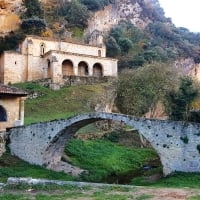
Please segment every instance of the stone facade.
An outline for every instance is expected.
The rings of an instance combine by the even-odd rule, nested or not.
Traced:
[[[11,153],[33,164],[42,165],[52,169],[61,162],[61,158],[66,144],[74,135],[79,129],[93,122],[106,119],[116,121],[122,122],[138,130],[150,143],[157,152],[161,160],[163,167],[163,171],[165,175],[169,174],[175,171],[190,172],[200,172],[200,124],[196,123],[190,123],[174,121],[160,120],[142,118],[114,113],[104,113],[101,112],[97,113],[93,113],[80,115],[67,119],[58,120],[30,125],[25,127],[18,127],[9,130],[10,146]]]
[[[6,130],[6,128],[11,127],[22,125],[24,124],[24,101],[26,97],[27,94],[24,92],[16,88],[7,86],[0,84],[0,131]]]
[[[0,131],[0,158],[6,150],[6,146],[5,148],[6,144],[6,132]]]
[[[106,50],[104,46],[96,46],[81,44],[77,44],[70,42],[48,39],[35,36],[27,36],[26,38],[19,47],[18,51],[6,51],[1,55],[0,60],[0,82],[4,83],[4,84],[20,82],[31,81],[46,78],[51,78],[53,81],[53,83],[62,83],[63,79],[63,76],[69,76],[73,75],[78,76],[95,76],[99,77],[108,76],[117,76],[117,59],[106,58]]]
[[[23,91],[17,88],[11,87],[4,85],[0,84],[0,156],[5,152],[6,138],[6,128],[11,127],[22,125],[24,124],[24,103],[25,97],[27,94]]]

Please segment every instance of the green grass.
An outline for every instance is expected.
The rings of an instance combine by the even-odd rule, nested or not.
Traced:
[[[127,173],[131,171],[138,170],[142,165],[146,163],[150,160],[156,158],[156,153],[151,149],[136,149],[126,148],[105,140],[97,140],[85,141],[74,139],[66,145],[65,151],[70,157],[71,155],[72,163],[81,167],[88,170],[90,174],[86,174],[82,177],[86,180],[93,181],[99,181],[97,182],[103,181],[113,174],[116,175],[122,175]]]
[[[154,197],[153,195],[143,194],[143,195],[136,197],[136,199],[134,200],[143,200],[150,199]]]
[[[69,175],[66,174],[62,172],[57,172],[49,170],[39,166],[31,165],[15,157],[10,155],[7,153],[6,153],[1,157],[0,158],[0,182],[6,182],[8,177],[23,177],[42,178],[49,179],[68,180],[73,180],[73,178]]]
[[[26,200],[31,199],[23,195],[13,194],[0,194],[0,199],[3,200]]]
[[[179,172],[166,177],[164,177],[159,180],[155,182],[151,182],[147,181],[145,177],[141,177],[135,178],[133,179],[131,184],[135,185],[144,186],[148,186],[165,187],[180,188],[184,187],[195,188],[200,188],[200,173],[187,173]]]
[[[74,86],[68,87],[64,87],[59,90],[55,91],[52,90],[32,82],[22,83],[13,85],[28,91],[30,93],[36,92],[40,97],[33,99],[27,99],[25,102],[25,124],[47,121],[55,119],[66,118],[78,113],[83,113],[90,112],[94,111],[95,104],[101,99],[101,96],[105,88],[106,84],[86,85]]]
[[[133,199],[131,195],[127,194],[124,192],[122,192],[117,189],[107,188],[106,190],[101,188],[80,188],[78,187],[68,188],[68,186],[60,186],[56,188],[53,188],[47,192],[46,190],[40,189],[29,186],[25,188],[20,190],[17,188],[12,188],[15,190],[9,190],[5,189],[4,194],[0,194],[0,199],[5,200],[58,200],[75,199],[79,199],[104,200],[124,200]],[[28,194],[27,189],[34,191]],[[21,194],[16,194],[19,190]],[[11,191],[15,191],[14,193]]]
[[[196,196],[191,197],[187,200],[200,200],[200,195],[198,195]]]

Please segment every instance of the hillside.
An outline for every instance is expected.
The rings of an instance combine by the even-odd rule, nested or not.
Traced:
[[[78,113],[93,112],[97,110],[106,111],[105,109],[111,109],[113,105],[113,88],[112,83],[99,84],[93,85],[82,85],[78,86],[64,87],[57,91],[52,91],[51,89],[41,86],[36,83],[28,82],[30,83],[15,84],[15,86],[19,87],[29,92],[29,97],[25,103],[25,124],[31,124],[29,123],[39,122],[57,119],[62,118],[66,118],[74,115]]]

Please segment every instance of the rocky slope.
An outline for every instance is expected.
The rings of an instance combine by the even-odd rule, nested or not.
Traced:
[[[19,13],[22,12],[23,12],[24,9],[22,5],[22,0],[0,0],[0,34],[3,35],[11,31],[13,31],[19,28],[21,21],[19,17]]]
[[[102,10],[95,12],[92,18],[90,19],[89,24],[87,31],[91,33],[93,30],[106,31],[110,30],[111,27],[117,24],[122,20],[129,21],[136,26],[142,29],[143,29],[151,22],[155,20],[156,20],[156,13],[158,10],[163,14],[164,14],[162,9],[159,5],[158,1],[148,0],[140,1],[142,0],[116,0],[115,3],[111,4],[112,5],[107,6]],[[150,14],[149,16],[147,13],[147,9]]]

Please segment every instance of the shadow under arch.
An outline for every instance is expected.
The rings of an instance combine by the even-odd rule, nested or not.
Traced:
[[[79,61],[78,68],[78,75],[81,76],[88,76],[89,72],[89,70],[87,62],[83,61],[81,61],[80,63]]]
[[[101,63],[95,63],[93,66],[93,76],[98,77],[102,77],[104,73],[103,71],[103,67]]]
[[[73,62],[69,59],[65,59],[62,63],[62,75],[65,76],[70,76],[74,75],[74,66]]]

